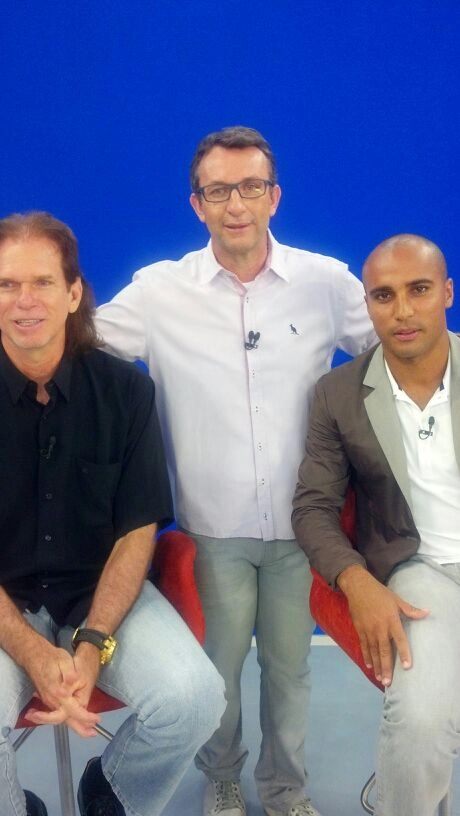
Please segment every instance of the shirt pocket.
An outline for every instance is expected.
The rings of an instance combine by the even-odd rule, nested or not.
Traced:
[[[75,478],[77,489],[74,496],[76,516],[78,520],[78,526],[91,527],[103,527],[112,526],[113,518],[113,504],[121,473],[121,463],[101,464],[94,463],[77,457],[75,464]]]

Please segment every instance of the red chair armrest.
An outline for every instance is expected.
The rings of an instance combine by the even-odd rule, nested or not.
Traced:
[[[150,577],[158,588],[181,615],[199,642],[203,645],[205,636],[205,620],[194,576],[194,563],[196,555],[196,546],[194,541],[184,533],[175,530],[163,532],[158,538]]]
[[[334,590],[318,572],[312,568],[313,581],[310,596],[310,608],[312,615],[322,630],[334,640],[362,671],[370,681],[380,689],[384,690],[382,686],[376,679],[371,669],[367,668],[363,660],[359,639],[349,613],[347,598],[340,590]]]

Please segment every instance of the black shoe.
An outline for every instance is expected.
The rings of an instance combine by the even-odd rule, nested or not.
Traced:
[[[81,816],[126,816],[125,811],[102,772],[100,757],[95,757],[88,762],[79,784],[77,798]]]
[[[47,810],[43,801],[31,791],[25,790],[24,789],[24,793],[26,801],[26,812],[27,816],[47,816]]]

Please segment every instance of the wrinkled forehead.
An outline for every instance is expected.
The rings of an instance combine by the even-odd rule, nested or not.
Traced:
[[[200,186],[211,183],[218,182],[236,183],[246,178],[254,177],[268,178],[270,173],[270,165],[268,159],[260,149],[254,146],[239,148],[224,148],[220,146],[214,146],[201,160],[197,169]]]
[[[29,236],[23,238],[9,237],[0,242],[0,276],[17,275],[24,273],[40,276],[48,272],[56,277],[65,277],[63,267],[61,248],[53,241],[43,236]]]

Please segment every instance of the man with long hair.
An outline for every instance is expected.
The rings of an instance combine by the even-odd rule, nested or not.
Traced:
[[[8,734],[25,704],[36,694],[50,711],[35,710],[29,717],[35,723],[65,723],[82,736],[94,736],[98,716],[87,709],[96,684],[134,709],[101,756],[90,760],[79,785],[78,798],[81,816],[159,816],[204,738],[213,733],[223,709],[222,680],[178,614],[146,578],[153,554],[156,529],[171,520],[170,492],[156,412],[154,383],[138,369],[99,350],[92,317],[92,294],[79,268],[77,242],[69,227],[45,212],[10,216],[0,221],[0,542],[0,813],[5,816],[46,816],[45,804],[32,791],[22,791],[16,773],[15,755]]]

